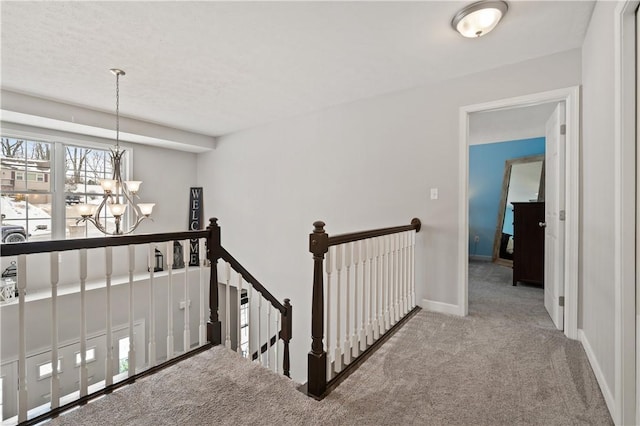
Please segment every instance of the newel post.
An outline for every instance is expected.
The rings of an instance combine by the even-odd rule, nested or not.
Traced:
[[[309,250],[313,254],[314,266],[314,271],[312,297],[312,339],[311,350],[308,355],[308,379],[307,390],[310,395],[318,398],[322,396],[326,389],[327,379],[326,375],[327,369],[326,365],[327,359],[327,355],[324,350],[323,339],[324,310],[323,287],[323,265],[324,257],[328,250],[328,235],[324,229],[325,223],[321,221],[314,222],[314,230],[309,237]]]
[[[217,262],[221,255],[221,243],[220,228],[217,222],[217,218],[211,218],[210,223],[207,229],[209,233],[207,240],[207,258],[210,262],[210,283],[209,296],[210,316],[207,325],[207,340],[214,345],[221,345],[221,323],[218,315],[219,304],[218,287]]]
[[[280,332],[280,337],[283,341],[284,345],[283,368],[283,374],[288,377],[290,377],[290,355],[289,344],[292,337],[292,306],[290,303],[290,299],[286,298],[284,301],[285,312],[282,316],[282,329]]]

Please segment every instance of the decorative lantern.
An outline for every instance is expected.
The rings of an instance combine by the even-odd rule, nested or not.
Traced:
[[[163,271],[164,258],[162,252],[156,248],[155,251],[155,261],[154,272]]]

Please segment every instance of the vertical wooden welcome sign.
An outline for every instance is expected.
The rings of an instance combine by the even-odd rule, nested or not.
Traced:
[[[203,187],[190,187],[189,214],[189,230],[201,230],[202,206],[202,199]],[[190,239],[190,247],[189,266],[199,266],[199,239]]]

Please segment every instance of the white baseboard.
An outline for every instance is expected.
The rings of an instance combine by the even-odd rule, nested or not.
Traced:
[[[613,419],[617,418],[615,411],[615,400],[614,395],[610,388],[608,387],[601,369],[593,350],[587,338],[582,329],[578,329],[578,339],[582,344],[590,364],[601,390],[607,406]]]
[[[451,304],[423,299],[422,302],[422,308],[426,310],[435,312],[455,315],[462,316],[459,306]]]

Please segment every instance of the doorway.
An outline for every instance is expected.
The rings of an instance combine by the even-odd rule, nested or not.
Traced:
[[[566,243],[562,249],[565,269],[562,275],[564,296],[564,309],[563,318],[565,335],[573,339],[577,339],[577,303],[578,299],[577,288],[578,266],[578,211],[579,201],[578,182],[579,104],[579,87],[563,89],[486,103],[467,106],[460,109],[460,203],[463,207],[459,219],[459,278],[458,282],[459,302],[459,314],[468,315],[468,279],[469,221],[468,197],[469,191],[469,143],[470,137],[469,126],[471,114],[483,112],[505,110],[554,103],[563,103],[565,107],[566,123],[565,129],[566,153],[564,160],[564,174],[565,210],[563,236]]]

